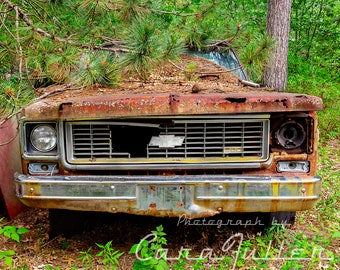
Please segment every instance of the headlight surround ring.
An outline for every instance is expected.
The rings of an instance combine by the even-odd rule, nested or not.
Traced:
[[[50,125],[44,124],[40,124],[33,128],[30,134],[30,142],[33,147],[38,151],[43,152],[49,152],[56,148],[57,142],[57,133],[55,129],[55,128]]]
[[[289,121],[281,125],[275,133],[275,137],[277,142],[277,144],[286,149],[295,149],[301,146],[304,142],[306,138],[306,133],[303,126],[299,123],[294,121]]]

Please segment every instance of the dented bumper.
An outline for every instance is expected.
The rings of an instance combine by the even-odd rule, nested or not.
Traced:
[[[297,211],[309,209],[319,199],[321,192],[321,180],[318,176],[289,177],[267,176],[235,176],[213,175],[185,176],[29,176],[18,174],[15,177],[17,197],[25,204],[33,207],[91,211],[118,212],[142,215],[163,216],[177,217],[183,215],[190,217],[206,217],[222,212],[264,212]]]

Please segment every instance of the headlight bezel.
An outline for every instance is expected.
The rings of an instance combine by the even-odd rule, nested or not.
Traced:
[[[305,153],[310,154],[313,152],[313,140],[315,139],[313,135],[314,126],[314,122],[312,117],[305,113],[302,113],[294,115],[285,115],[279,114],[271,118],[271,152],[282,152],[282,151],[293,154]],[[289,142],[285,143],[285,139],[290,139],[295,140],[291,145]],[[286,138],[284,134],[286,132],[291,134]],[[298,134],[293,134],[295,132]]]
[[[24,157],[30,158],[39,157],[49,157],[53,158],[57,156],[58,152],[59,137],[58,130],[58,126],[56,122],[26,122],[22,124],[22,145],[23,149]],[[39,149],[35,147],[31,140],[32,131],[41,126],[47,126],[53,129],[55,133],[55,143],[54,147],[50,148],[46,151],[42,151],[42,149]]]

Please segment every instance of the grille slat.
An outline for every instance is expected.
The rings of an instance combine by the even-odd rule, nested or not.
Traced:
[[[209,158],[221,158],[225,160],[238,158],[238,162],[248,162],[252,158],[257,161],[268,159],[268,137],[269,123],[268,119],[205,119],[175,119],[171,121],[167,119],[155,119],[151,120],[141,119],[135,119],[131,122],[108,121],[104,122],[69,122],[65,123],[66,140],[65,140],[67,159],[70,163],[82,163],[91,162],[91,164],[114,162],[121,158],[128,158],[136,161],[158,159],[185,159],[196,158],[200,159]]]

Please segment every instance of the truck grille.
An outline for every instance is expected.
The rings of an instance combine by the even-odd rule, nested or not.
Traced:
[[[167,119],[136,119],[127,121],[95,122],[66,122],[65,127],[65,150],[68,163],[89,163],[134,162],[153,162],[182,161],[186,162],[194,160],[199,162],[216,159],[223,159],[223,161],[244,162],[266,160],[268,156],[268,119]]]

